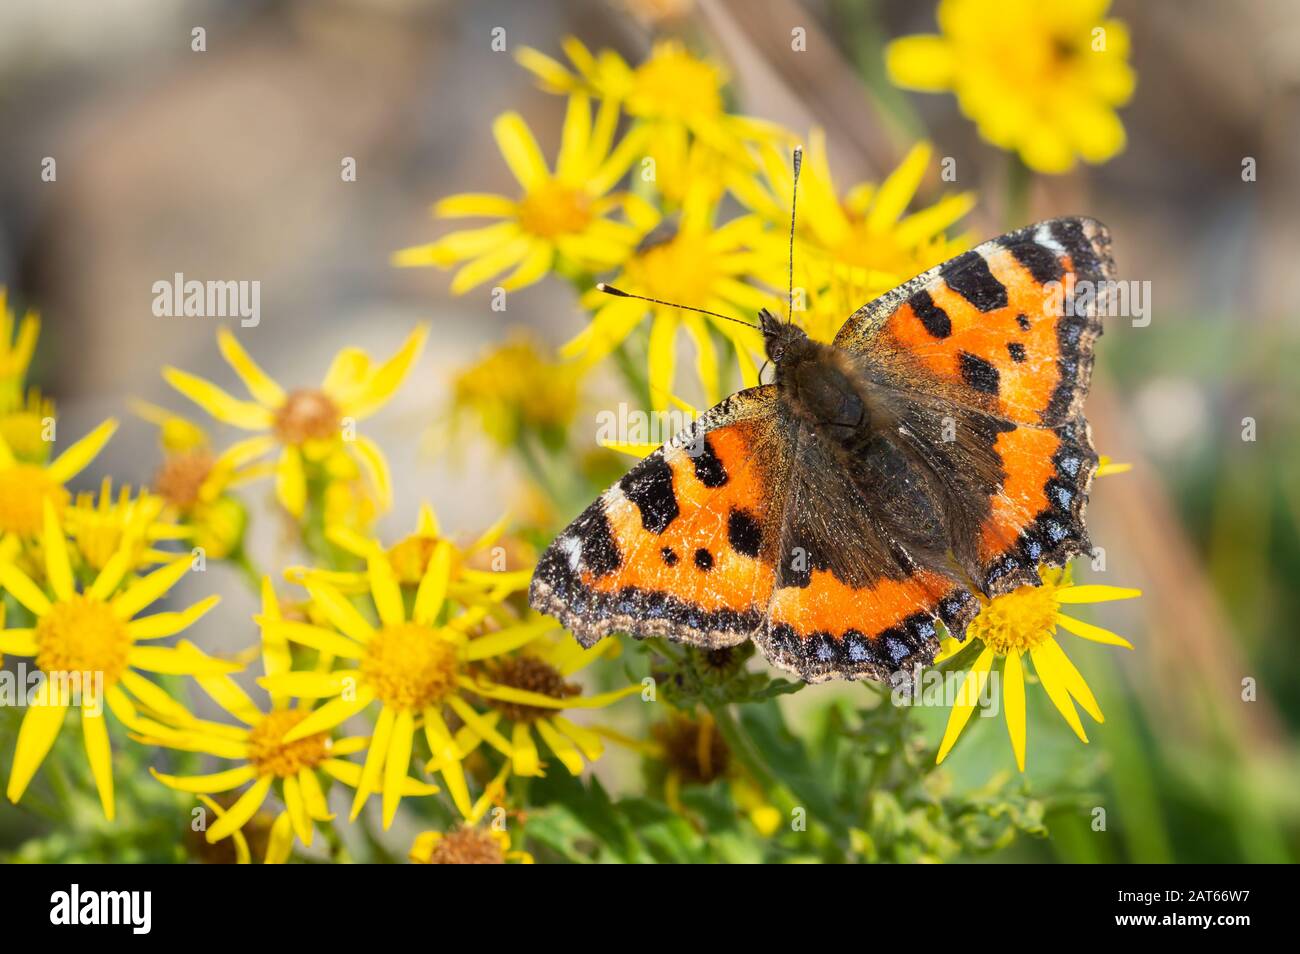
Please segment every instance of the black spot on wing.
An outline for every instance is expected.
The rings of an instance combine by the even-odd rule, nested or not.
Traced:
[[[1020,241],[1008,245],[1009,250],[1014,258],[1029,271],[1033,278],[1040,284],[1061,280],[1064,275],[1064,269],[1057,255],[1050,249],[1035,242]]]
[[[936,339],[948,338],[952,332],[952,326],[950,318],[943,309],[935,305],[929,293],[923,289],[911,296],[908,303],[929,334]]]
[[[1022,313],[1016,316],[1017,323],[1021,330],[1025,331],[1029,331],[1031,327],[1031,323],[1027,316]]]
[[[728,539],[733,550],[742,555],[753,558],[758,556],[761,548],[761,529],[757,520],[747,511],[734,509],[729,513],[728,526]]]
[[[601,504],[597,502],[576,520],[566,535],[576,538],[581,547],[581,567],[598,577],[614,572],[621,564],[621,557],[609,523]],[[563,555],[564,551],[553,545],[552,550],[558,550],[557,555]]]
[[[706,436],[702,443],[702,449],[691,457],[694,467],[696,478],[706,487],[715,488],[723,485],[728,481],[728,476],[722,462],[716,455],[708,438]]]
[[[1026,350],[1023,344],[1016,342],[1008,342],[1007,347],[1009,355],[1014,362],[1019,363],[1023,363],[1026,359]]]
[[[706,572],[712,569],[714,562],[714,557],[706,548],[698,548],[694,554],[694,561],[696,566],[702,571]]]
[[[679,558],[676,552],[670,547],[665,547],[661,549],[661,556],[664,564],[670,567],[674,566],[679,562]]]
[[[622,478],[619,485],[624,495],[638,507],[644,529],[655,534],[662,533],[680,513],[673,487],[672,471],[660,453],[648,458]]]
[[[966,383],[975,390],[994,395],[999,394],[1000,376],[997,368],[984,358],[962,351],[959,355],[960,368],[962,376]]]
[[[1007,289],[992,273],[986,261],[978,252],[969,251],[943,265],[939,273],[951,289],[962,296],[980,311],[987,312],[1006,307],[1008,303]]]

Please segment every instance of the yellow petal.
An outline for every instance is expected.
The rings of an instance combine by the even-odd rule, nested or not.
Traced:
[[[196,403],[217,420],[245,430],[264,431],[273,427],[273,412],[257,403],[236,399],[220,388],[198,377],[174,368],[168,367],[163,369],[163,377],[175,389]]]
[[[19,801],[30,781],[53,745],[65,718],[68,705],[60,703],[51,704],[49,688],[51,684],[47,681],[41,684],[34,704],[28,707],[19,730],[7,788],[7,797],[13,802]]]
[[[1086,681],[1055,640],[1049,639],[1039,646],[1040,652],[1049,659],[1055,671],[1059,674],[1066,689],[1085,711],[1098,723],[1104,723],[1104,717],[1097,702]]]
[[[298,448],[293,446],[285,446],[275,468],[277,499],[289,514],[296,518],[300,518],[305,510],[307,495],[306,478],[301,454]]]
[[[522,776],[541,776],[542,774],[538,753],[527,723],[519,722],[513,727],[512,745],[514,753],[513,764],[515,774]]]
[[[952,88],[954,72],[954,59],[952,49],[943,37],[932,35],[915,35],[898,38],[887,45],[885,63],[890,80],[898,86],[929,92],[939,92]]]
[[[390,706],[384,706],[379,715],[351,808],[350,820],[355,821],[370,794],[381,785],[384,763],[387,756],[394,723],[396,719],[396,713]]]
[[[362,710],[374,700],[374,691],[364,684],[357,688],[355,698],[351,699],[340,697],[324,704],[283,736],[286,742],[292,742],[316,733],[325,732],[341,724]]]
[[[191,569],[192,557],[187,554],[132,583],[110,603],[116,618],[127,620],[156,601],[169,591]]]
[[[163,612],[133,619],[127,623],[127,631],[133,640],[145,640],[172,636],[186,629],[203,616],[220,602],[220,595],[214,594],[180,612]]]
[[[244,765],[224,771],[200,776],[177,776],[167,775],[150,768],[150,773],[163,784],[175,790],[195,794],[213,794],[229,791],[257,778],[257,769],[251,765]]]
[[[271,775],[264,775],[253,785],[213,824],[209,827],[206,836],[208,843],[215,843],[241,829],[256,813],[263,803],[274,779]]]
[[[459,752],[442,716],[435,708],[430,707],[424,710],[424,721],[426,738],[434,758],[439,760],[439,769],[454,803],[463,816],[471,815],[473,807],[470,800]]]
[[[392,482],[388,463],[381,449],[371,440],[363,435],[356,435],[352,442],[352,449],[365,470],[367,479],[374,491],[377,506],[380,511],[387,511],[392,505]]]
[[[451,554],[451,547],[448,541],[440,540],[436,545],[420,583],[417,592],[412,615],[415,622],[424,625],[434,625],[442,608],[445,598],[449,578]]]
[[[327,801],[318,779],[312,769],[305,767],[299,770],[297,777],[299,786],[308,815],[315,820],[326,821],[332,820],[334,816],[329,809]]]
[[[360,643],[366,643],[374,634],[374,628],[357,609],[354,604],[343,596],[337,589],[325,582],[309,579],[304,584],[313,602],[331,624],[341,632]]]
[[[549,170],[534,137],[522,117],[514,111],[499,115],[493,124],[493,133],[504,159],[517,180],[526,191],[534,188],[549,178]]]
[[[973,712],[983,692],[994,657],[993,651],[986,647],[979,655],[963,681],[955,699],[936,759],[936,763],[941,763],[948,755]]]
[[[383,826],[386,831],[391,826],[396,814],[410,761],[414,730],[414,720],[412,714],[408,709],[398,714],[395,720],[385,762],[383,786],[382,792]]]
[[[269,865],[287,863],[291,857],[294,837],[291,821],[287,812],[281,812],[276,818],[271,827],[264,863]]]
[[[400,587],[396,580],[391,564],[386,555],[372,552],[367,561],[368,575],[372,597],[381,620],[385,626],[398,626],[405,622],[405,612]]]
[[[584,764],[580,753],[572,741],[557,731],[551,726],[546,718],[538,718],[533,724],[548,746],[566,768],[574,775],[580,775]]]
[[[282,388],[253,360],[229,330],[223,328],[218,334],[218,344],[222,355],[235,371],[242,381],[252,397],[260,404],[269,408],[278,408],[286,401],[286,395]]]
[[[196,649],[184,650],[177,648],[145,646],[135,646],[129,651],[128,661],[131,666],[145,671],[171,675],[185,675],[218,674],[238,671],[243,668],[240,664],[209,656]]]
[[[345,636],[331,630],[312,624],[287,620],[273,621],[257,617],[258,622],[262,624],[263,631],[271,633],[278,637],[324,652],[350,659],[362,659],[366,653],[363,646]]]
[[[0,630],[0,654],[12,654],[26,656],[33,656],[37,654],[38,650],[34,629],[33,628],[16,629]]]
[[[427,340],[430,329],[427,324],[419,324],[413,329],[393,356],[382,365],[375,369],[360,392],[346,397],[345,411],[351,416],[361,419],[373,413],[389,401],[408,375],[415,362],[419,357]]]
[[[263,715],[260,709],[239,684],[226,675],[197,676],[196,680],[202,689],[228,713],[247,725],[255,725],[262,721]]]
[[[1018,767],[1023,773],[1025,764],[1026,725],[1025,708],[1025,692],[1022,661],[1019,652],[1013,652],[1005,657],[1004,674],[1003,704],[1010,738]]]
[[[34,615],[38,617],[46,615],[50,610],[51,604],[48,598],[24,572],[10,562],[0,562],[0,586]]]
[[[116,430],[117,420],[109,418],[58,456],[48,467],[46,472],[51,479],[61,484],[66,482],[79,473],[94,459]]]
[[[57,599],[70,600],[74,594],[74,584],[65,537],[53,503],[47,496],[43,501],[43,547],[47,580]]]
[[[289,776],[282,779],[282,788],[286,810],[289,816],[292,828],[299,839],[305,845],[311,845],[313,830],[312,823],[306,812],[306,807],[302,797],[298,781],[296,776]]]
[[[473,638],[467,647],[465,655],[468,660],[480,660],[502,655],[529,643],[547,633],[558,629],[558,625],[552,619],[543,619],[531,623],[510,627]]]
[[[549,719],[555,728],[574,741],[583,754],[588,760],[595,761],[603,754],[604,747],[599,735],[593,731],[579,726],[560,715],[554,715]]]
[[[481,217],[510,218],[515,216],[517,207],[514,201],[502,195],[479,193],[464,193],[446,197],[438,201],[433,209],[435,215],[442,218],[463,217]]]
[[[1101,627],[1058,613],[1057,622],[1060,627],[1077,636],[1094,642],[1126,648],[1133,649],[1133,645],[1122,637]]]
[[[677,319],[665,312],[659,311],[652,322],[648,351],[648,382],[650,387],[653,410],[662,411],[667,409],[667,395],[672,393],[675,373],[676,339]]]
[[[1057,666],[1055,658],[1038,646],[1029,651],[1038,677],[1052,703],[1081,741],[1087,743],[1088,739],[1066,686],[1064,677]],[[1056,646],[1054,642],[1049,640],[1050,645]]]
[[[356,686],[359,678],[357,670],[340,670],[331,672],[290,671],[260,678],[256,681],[272,695],[300,698],[329,698],[338,696],[347,689]]]
[[[928,143],[922,142],[915,145],[899,165],[880,186],[866,218],[866,226],[869,232],[876,233],[883,232],[898,221],[915,195],[930,160],[932,149]]]
[[[1056,593],[1056,600],[1062,604],[1072,604],[1095,603],[1129,599],[1140,597],[1142,593],[1141,589],[1117,587],[1106,585],[1093,584],[1072,586],[1061,588]]]
[[[454,712],[460,717],[461,721],[479,737],[508,758],[513,755],[513,748],[507,739],[495,729],[494,724],[477,712],[466,702],[458,696],[453,695],[446,700]]]
[[[84,706],[81,711],[83,739],[88,761],[106,818],[110,823],[115,817],[115,804],[110,740],[102,710],[96,713]]]

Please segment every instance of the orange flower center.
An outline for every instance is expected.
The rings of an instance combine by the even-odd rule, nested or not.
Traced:
[[[273,424],[273,433],[282,443],[295,446],[314,440],[328,440],[338,436],[342,415],[337,405],[322,391],[311,389],[299,389],[290,393],[281,408],[276,412]]]
[[[563,235],[583,232],[593,218],[591,198],[585,191],[568,187],[553,179],[549,179],[527,193],[518,205],[518,220],[524,231],[536,236],[548,239]]]
[[[432,852],[428,864],[505,864],[505,858],[500,843],[490,833],[472,828],[462,828],[445,834],[437,843]]]
[[[305,710],[284,710],[270,713],[251,730],[249,737],[249,760],[261,775],[269,774],[282,778],[294,776],[303,768],[313,768],[329,756],[329,739],[327,733],[321,732],[290,742],[284,742],[284,736],[310,714]]]
[[[420,710],[440,702],[454,690],[459,672],[457,648],[453,641],[432,628],[413,623],[404,623],[381,628],[369,641],[360,667],[364,677],[382,702],[399,710]]]
[[[40,533],[43,522],[43,507],[45,499],[50,499],[55,505],[57,511],[62,511],[70,497],[69,493],[42,468],[36,465],[20,463],[0,471],[0,533],[12,533],[22,536],[31,537]]]
[[[211,472],[215,462],[213,455],[204,449],[168,454],[155,475],[153,484],[155,492],[170,504],[182,511],[189,511],[198,501],[201,488]]]
[[[48,612],[41,616],[35,625],[36,663],[45,673],[103,673],[104,688],[114,685],[128,666],[128,656],[132,643],[125,622],[117,618],[108,604],[88,596],[78,594],[67,600],[54,603]]]

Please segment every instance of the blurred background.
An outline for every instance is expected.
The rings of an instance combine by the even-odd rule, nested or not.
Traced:
[[[932,3],[765,0],[536,0],[524,3],[399,0],[176,0],[66,0],[0,4],[0,278],[15,305],[39,308],[45,324],[32,379],[61,403],[60,432],[81,435],[109,413],[125,424],[81,484],[106,471],[139,485],[157,466],[156,430],[128,413],[129,396],[195,413],[164,385],[158,369],[168,363],[230,386],[209,319],[155,318],[152,283],[173,276],[261,281],[261,324],[238,334],[272,376],[288,385],[317,383],[334,352],[347,343],[388,355],[417,321],[432,321],[434,338],[414,377],[368,431],[390,454],[398,503],[380,528],[388,538],[410,526],[420,499],[432,499],[450,528],[474,532],[519,493],[519,475],[487,446],[442,447],[418,438],[446,404],[453,371],[519,326],[556,345],[583,326],[571,289],[551,280],[512,297],[508,311],[492,311],[487,287],[453,299],[447,273],[390,267],[391,252],[443,234],[428,207],[449,192],[515,190],[489,132],[494,115],[518,109],[552,156],[565,102],[540,91],[511,55],[522,44],[556,56],[567,33],[638,62],[656,33],[689,35],[728,65],[739,110],[802,130],[824,127],[838,181],[880,180],[919,137],[957,160],[958,186],[980,196],[967,226],[982,238],[1004,231],[1006,156],[979,139],[950,96],[908,94],[888,85],[881,60],[888,39],[935,29]],[[998,860],[1289,861],[1300,857],[1300,663],[1294,621],[1300,611],[1300,348],[1300,181],[1300,6],[1278,0],[1118,0],[1111,11],[1130,25],[1138,91],[1122,113],[1128,149],[1110,163],[1033,181],[1028,219],[1087,213],[1110,225],[1121,278],[1151,282],[1152,322],[1111,321],[1101,342],[1089,414],[1100,451],[1134,467],[1097,483],[1090,513],[1093,538],[1108,554],[1097,580],[1144,589],[1144,598],[1108,611],[1105,622],[1137,645],[1136,653],[1090,653],[1077,661],[1109,717],[1084,750],[1045,712],[1035,721],[1033,782],[1071,779],[1108,807],[1107,831],[1098,835],[1078,812],[1050,819],[1051,841],[1018,840]],[[1000,722],[964,741],[948,764],[965,783],[981,784],[1011,764]],[[253,634],[230,624],[254,607],[234,585],[226,606],[200,626],[198,640],[212,650],[245,646]],[[254,521],[267,564],[275,561],[275,523]],[[21,815],[0,808],[0,839],[20,837]],[[791,27],[807,30],[807,54],[791,53]],[[796,710],[809,696],[852,689],[819,687],[787,700]],[[340,180],[343,158],[356,159],[356,182]],[[493,28],[505,28],[508,51],[492,51]],[[57,181],[41,180],[44,157],[57,160]],[[191,51],[193,28],[206,29],[206,51]],[[1242,181],[1244,158],[1256,160],[1257,181]],[[941,190],[933,170],[920,199]]]

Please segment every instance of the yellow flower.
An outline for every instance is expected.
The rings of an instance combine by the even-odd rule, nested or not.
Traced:
[[[24,379],[34,353],[40,330],[39,317],[33,312],[27,312],[15,330],[15,316],[8,307],[7,289],[0,285],[0,411],[21,400]]]
[[[121,486],[114,500],[111,478],[104,477],[98,495],[81,492],[67,510],[65,520],[68,539],[75,544],[75,552],[88,570],[101,572],[118,552],[127,553],[128,573],[143,566],[164,563],[176,558],[176,553],[154,549],[152,545],[160,541],[185,539],[189,531],[163,518],[165,500],[143,491],[133,498],[129,487]]]
[[[974,208],[975,194],[967,192],[946,195],[930,206],[908,213],[932,157],[932,146],[924,142],[916,144],[898,166],[881,184],[858,182],[841,196],[829,168],[823,131],[812,130],[800,177],[795,260],[797,283],[807,294],[806,309],[796,314],[812,337],[829,341],[852,312],[884,292],[969,248],[970,237],[947,238],[947,230]],[[733,193],[766,225],[764,273],[783,276],[788,262],[788,234],[793,178],[792,165],[785,151],[770,146],[761,152],[765,174],[763,180],[733,185]]]
[[[517,652],[486,661],[480,667],[491,685],[481,693],[487,705],[512,725],[508,743],[506,733],[494,730],[482,738],[511,760],[514,775],[540,776],[545,774],[534,733],[573,776],[581,773],[585,760],[596,761],[604,752],[599,732],[576,724],[560,714],[565,708],[602,708],[642,689],[636,682],[617,690],[586,696],[579,685],[567,680],[599,658],[618,651],[618,644],[607,639],[587,650],[565,632],[536,639]]]
[[[646,141],[652,157],[660,153],[676,158],[686,155],[688,141],[698,141],[733,165],[750,166],[745,144],[787,136],[776,124],[727,112],[725,90],[728,75],[719,65],[691,54],[678,40],[657,41],[648,59],[634,69],[616,52],[606,49],[595,56],[575,37],[566,38],[562,46],[574,70],[530,47],[521,48],[516,58],[538,78],[541,88],[556,93],[585,93],[601,98],[604,104],[616,103],[634,120],[634,131],[647,133]]]
[[[309,477],[328,475],[332,457],[351,455],[367,475],[383,509],[391,502],[391,485],[387,463],[380,449],[368,438],[354,431],[356,423],[371,415],[389,401],[406,376],[423,347],[429,329],[419,325],[391,358],[377,367],[363,350],[347,347],[337,354],[320,388],[302,388],[287,392],[258,366],[230,332],[223,330],[217,337],[222,354],[241,379],[253,401],[239,400],[203,379],[171,367],[164,368],[163,376],[174,388],[223,422],[248,431],[265,432],[236,444],[227,452],[234,461],[246,462],[271,452],[278,443],[281,449],[275,469],[277,499],[293,517],[301,517],[307,505]]]
[[[1142,595],[1140,590],[1103,585],[1074,585],[1066,569],[1040,568],[1041,586],[1022,586],[991,601],[981,596],[982,609],[967,630],[968,637],[981,643],[983,647],[959,689],[937,757],[939,763],[948,755],[971,715],[983,690],[996,656],[1004,658],[1002,700],[1013,750],[1020,770],[1024,771],[1026,738],[1024,653],[1028,653],[1037,675],[1050,700],[1083,743],[1088,741],[1075,707],[1075,702],[1098,723],[1105,721],[1092,691],[1055,639],[1058,627],[1089,641],[1132,649],[1130,642],[1110,631],[1059,612],[1061,606],[1129,599]],[[954,656],[965,646],[950,638],[944,641],[935,663]]]
[[[241,441],[219,455],[214,454],[206,431],[184,417],[151,404],[137,401],[131,406],[139,416],[158,426],[164,461],[154,474],[152,491],[164,500],[166,519],[179,521],[192,531],[192,543],[214,558],[223,558],[240,549],[247,521],[245,507],[229,491],[246,482],[275,473],[271,462],[249,463],[263,451],[257,442]]]
[[[399,251],[393,258],[396,266],[449,266],[464,262],[450,283],[453,294],[460,294],[513,269],[498,285],[508,291],[534,283],[554,269],[567,274],[604,271],[622,262],[654,220],[654,210],[644,201],[628,194],[611,192],[644,148],[644,135],[633,132],[612,147],[618,116],[614,105],[601,107],[593,123],[588,96],[570,96],[554,173],[548,167],[530,129],[516,112],[498,116],[492,128],[502,155],[523,191],[518,199],[492,194],[457,194],[438,201],[433,210],[438,217],[484,217],[504,220],[494,225],[451,233],[436,242]],[[619,221],[609,216],[621,210],[628,221]]]
[[[928,92],[953,91],[964,115],[976,123],[981,136],[1003,150],[1016,151],[1028,167],[1047,174],[1069,171],[1078,157],[1091,164],[1107,161],[1125,148],[1125,130],[1114,110],[1129,101],[1137,81],[1128,61],[1130,43],[1127,26],[1121,20],[1105,18],[1110,0],[943,0],[936,11],[941,35],[906,36],[889,44],[885,62],[892,81],[901,86]]]
[[[690,194],[675,228],[652,235],[626,263],[613,284],[623,291],[729,315],[752,325],[760,308],[780,308],[779,299],[746,282],[747,277],[765,269],[766,261],[752,250],[762,228],[750,217],[733,220],[719,227],[715,225],[716,205],[708,200],[707,190],[697,189]],[[752,356],[762,350],[758,332],[731,321],[627,297],[605,296],[595,289],[582,300],[594,313],[590,324],[560,351],[586,368],[602,360],[630,336],[648,315],[653,317],[648,340],[648,363],[653,409],[665,410],[674,389],[678,329],[684,327],[696,349],[696,369],[709,404],[720,400],[719,364],[711,329],[721,333],[735,349],[744,387],[758,383],[758,367]]]
[[[49,435],[55,418],[54,404],[34,388],[29,390],[26,399],[17,398],[6,406],[4,399],[0,398],[0,440],[7,444],[17,460],[28,463],[43,464],[48,460],[50,449]]]
[[[507,343],[492,347],[477,361],[457,372],[452,381],[452,406],[454,422],[466,415],[474,415],[485,434],[501,448],[512,448],[525,434],[538,436],[547,447],[556,448],[561,446],[576,413],[578,401],[578,377],[573,368],[547,359],[529,334],[517,331]]]
[[[497,688],[470,675],[471,664],[514,650],[555,627],[554,621],[544,620],[517,625],[472,639],[468,629],[482,620],[483,612],[453,612],[455,601],[447,600],[452,552],[449,542],[438,542],[408,610],[401,587],[386,554],[374,547],[367,556],[368,595],[378,626],[330,582],[309,574],[301,581],[310,596],[309,609],[325,620],[322,624],[258,617],[266,638],[289,641],[315,650],[327,660],[342,659],[344,665],[315,672],[270,675],[259,681],[269,690],[299,697],[329,700],[284,735],[287,742],[326,732],[377,702],[380,711],[363,770],[359,771],[351,814],[354,819],[372,792],[382,791],[384,828],[391,825],[402,796],[416,728],[421,724],[433,758],[429,771],[439,771],[458,810],[467,817],[473,810],[461,761],[472,748],[453,735],[443,715],[447,708],[480,738],[496,742],[495,714],[478,715],[462,697],[467,692],[486,698]]]
[[[149,713],[160,714],[178,706],[162,689],[140,672],[199,675],[219,674],[239,667],[210,657],[188,643],[173,648],[150,645],[152,641],[175,634],[189,627],[220,600],[214,595],[186,609],[136,616],[167,593],[191,569],[189,554],[123,586],[132,556],[120,549],[86,589],[76,589],[67,544],[52,500],[43,502],[42,546],[48,592],[11,562],[0,562],[0,584],[34,619],[33,626],[0,632],[0,651],[33,658],[44,677],[20,727],[7,790],[8,799],[17,803],[54,743],[70,706],[78,706],[87,759],[107,818],[115,817],[109,736],[103,712],[104,702],[120,722],[133,729],[149,722],[137,713],[136,702]]]
[[[138,735],[139,741],[183,750],[201,752],[239,763],[210,775],[172,777],[152,770],[155,777],[175,790],[203,796],[243,789],[242,793],[206,830],[206,840],[212,844],[236,834],[259,810],[275,788],[285,809],[275,822],[268,860],[286,860],[291,845],[277,844],[276,830],[291,843],[294,834],[304,846],[311,846],[316,824],[333,820],[322,783],[331,780],[355,786],[361,767],[342,758],[364,750],[370,742],[365,736],[334,739],[329,729],[289,738],[289,733],[313,715],[310,703],[297,702],[282,688],[314,673],[293,671],[290,647],[272,623],[284,620],[269,578],[262,583],[263,663],[270,700],[269,710],[258,705],[233,679],[225,675],[198,676],[196,682],[238,725],[200,720],[182,708],[168,714],[168,724]],[[438,788],[405,776],[396,782],[407,795],[433,794]]]
[[[54,505],[56,516],[61,516],[70,499],[64,484],[78,474],[92,461],[116,430],[117,422],[108,418],[90,433],[75,443],[48,465],[20,461],[4,439],[0,437],[0,537],[14,537],[25,540],[32,539],[41,534],[43,506],[47,500]]]
[[[239,864],[252,864],[250,837],[259,843],[264,841],[264,864],[280,864],[288,861],[292,851],[294,836],[287,811],[272,819],[267,814],[257,815],[233,832],[228,843],[213,845],[206,841],[206,832],[187,834],[187,845],[200,862],[212,864],[232,863]],[[226,814],[233,802],[224,805],[208,795],[198,795],[199,800],[219,820]]]
[[[503,625],[514,619],[501,603],[510,595],[528,587],[532,568],[508,571],[503,567],[486,570],[472,568],[469,561],[496,545],[508,525],[510,515],[504,515],[467,547],[460,547],[442,533],[437,515],[427,502],[421,507],[415,531],[386,548],[376,539],[364,536],[347,526],[329,525],[326,529],[326,538],[342,551],[365,562],[373,555],[386,559],[399,586],[413,590],[418,588],[441,547],[448,549],[447,598],[470,608],[458,620],[462,629],[491,617]],[[321,581],[347,595],[365,594],[370,590],[369,573],[345,570],[328,570],[312,567],[293,566],[286,568],[284,576],[289,582],[301,584],[308,580]]]
[[[525,851],[512,849],[512,841],[507,830],[466,825],[448,832],[426,831],[417,836],[409,853],[411,862],[423,864],[501,864],[512,863],[533,864],[534,860],[531,854]]]

